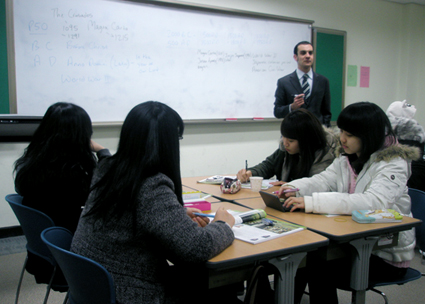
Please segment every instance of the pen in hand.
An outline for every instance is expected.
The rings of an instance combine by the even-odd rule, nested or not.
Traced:
[[[287,189],[282,192],[283,193],[296,192],[300,190],[299,188],[295,188],[293,189]],[[277,191],[273,192],[273,194],[278,194],[279,192],[280,191]]]
[[[245,164],[245,169],[247,172],[248,168],[248,163],[246,159]]]
[[[211,214],[197,213],[193,213],[194,215],[207,217],[214,218],[215,216],[215,214]]]

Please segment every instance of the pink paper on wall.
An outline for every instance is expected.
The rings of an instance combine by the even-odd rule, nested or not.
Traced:
[[[360,87],[369,88],[370,71],[370,67],[361,66],[360,69]]]

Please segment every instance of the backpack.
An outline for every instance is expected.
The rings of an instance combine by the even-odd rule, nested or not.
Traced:
[[[423,160],[420,160],[416,161],[412,161],[411,166],[412,173],[406,185],[410,188],[419,189],[417,190],[425,191],[425,161]]]

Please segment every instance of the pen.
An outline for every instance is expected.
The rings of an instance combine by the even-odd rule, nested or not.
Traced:
[[[208,217],[213,218],[216,216],[214,214],[210,214],[198,213],[193,213],[194,215]]]
[[[245,164],[245,168],[247,172],[248,169],[248,163],[246,159]]]
[[[293,189],[287,189],[283,191],[283,193],[296,192],[300,190],[299,188],[295,188]],[[274,194],[278,194],[279,191],[275,191],[275,192],[272,193]]]

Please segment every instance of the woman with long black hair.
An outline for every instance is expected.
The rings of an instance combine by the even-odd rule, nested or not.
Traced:
[[[77,226],[80,215],[89,193],[91,179],[97,162],[93,152],[96,152],[99,159],[110,155],[108,150],[91,140],[92,132],[92,123],[90,117],[84,109],[74,104],[65,102],[58,102],[48,108],[39,126],[35,132],[30,143],[22,155],[15,163],[15,189],[23,198],[23,204],[47,214],[54,222],[58,226],[64,227],[74,232]],[[50,264],[37,256],[28,253],[27,271],[34,275],[38,283],[48,283],[53,269]],[[65,285],[64,279],[58,273],[55,277],[54,285]]]
[[[192,303],[200,299],[195,296],[196,286],[192,285],[189,292],[187,278],[191,278],[196,281],[196,264],[204,262],[221,252],[233,242],[234,236],[231,228],[235,218],[222,208],[218,210],[213,222],[201,228],[197,217],[183,207],[180,168],[179,140],[183,136],[184,125],[180,115],[168,106],[159,102],[149,101],[135,106],[127,116],[122,127],[118,149],[115,155],[102,161],[94,176],[92,183],[92,191],[87,202],[72,243],[70,250],[99,262],[110,272],[115,282],[118,303]],[[175,265],[171,268],[168,261]]]

